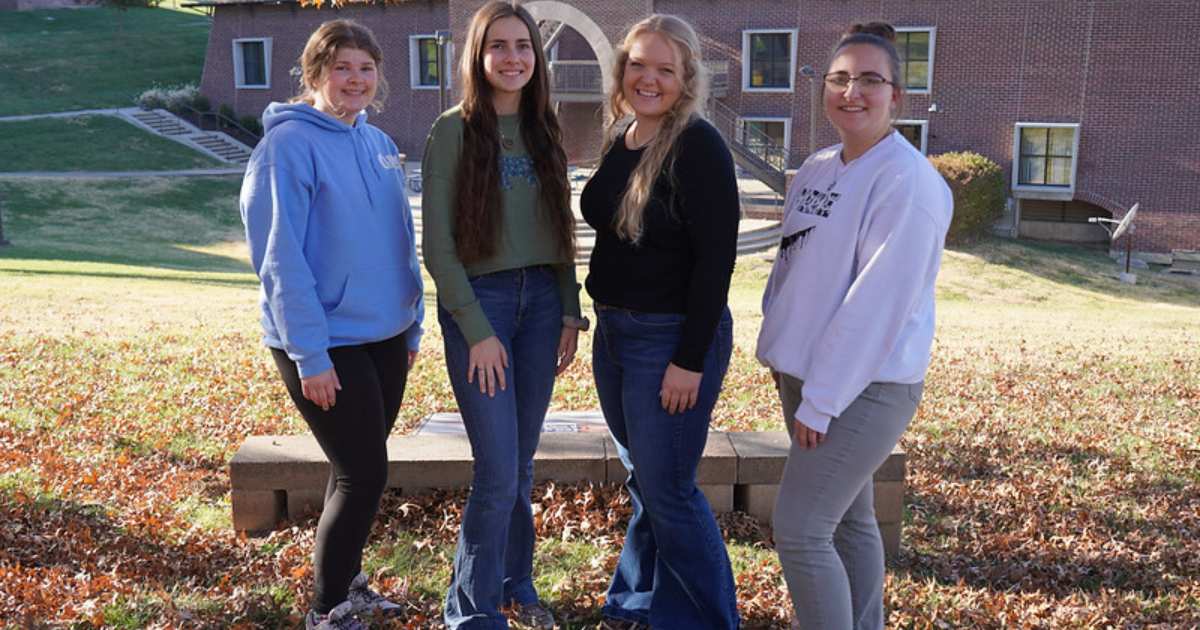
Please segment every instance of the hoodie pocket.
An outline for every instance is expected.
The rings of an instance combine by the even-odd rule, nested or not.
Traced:
[[[379,333],[386,324],[399,318],[399,314],[405,307],[401,289],[408,284],[402,281],[402,274],[411,274],[407,269],[399,266],[391,266],[353,272],[347,276],[341,301],[327,314],[331,327],[339,329],[340,334],[350,337],[368,339]]]

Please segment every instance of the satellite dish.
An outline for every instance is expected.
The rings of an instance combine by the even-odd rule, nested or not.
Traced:
[[[1140,204],[1139,203],[1135,203],[1121,220],[1113,231],[1111,237],[1112,240],[1119,238],[1132,224]]]

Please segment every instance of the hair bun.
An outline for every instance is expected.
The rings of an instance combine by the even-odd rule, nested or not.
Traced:
[[[878,21],[863,23],[857,23],[850,26],[847,30],[845,36],[860,34],[865,34],[874,35],[892,43],[896,43],[896,32],[893,26],[886,22]]]

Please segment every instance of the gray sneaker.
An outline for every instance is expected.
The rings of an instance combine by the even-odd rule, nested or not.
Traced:
[[[513,609],[514,620],[516,627],[525,630],[555,630],[557,627],[556,622],[552,614],[544,607],[540,604],[532,604],[527,606],[515,605]]]
[[[363,615],[373,615],[377,613],[383,617],[399,614],[401,606],[390,601],[367,586],[368,576],[364,573],[360,573],[353,579],[348,592],[348,600],[352,605],[354,614]]]
[[[353,606],[351,602],[346,601],[336,607],[326,615],[316,615],[312,610],[307,614],[305,620],[306,630],[369,630],[353,617]]]

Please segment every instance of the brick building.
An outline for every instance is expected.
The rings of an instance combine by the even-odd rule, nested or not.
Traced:
[[[690,21],[700,34],[715,82],[709,115],[726,133],[743,167],[780,189],[783,169],[797,167],[811,149],[836,142],[836,133],[820,113],[812,118],[815,81],[846,24],[880,18],[898,26],[909,94],[900,127],[911,140],[929,154],[973,150],[995,160],[1009,175],[1015,235],[1038,239],[1103,242],[1109,236],[1088,217],[1120,219],[1134,203],[1140,203],[1134,249],[1147,252],[1200,249],[1200,110],[1192,102],[1200,91],[1200,48],[1191,39],[1200,31],[1200,2],[1193,0],[742,0],[732,3],[711,0],[535,0],[526,3],[554,44],[551,53],[555,91],[574,163],[595,161],[601,132],[601,65],[628,26],[652,12],[673,13]],[[260,113],[269,101],[287,98],[297,84],[291,73],[308,34],[325,20],[348,16],[369,26],[383,42],[390,93],[387,110],[372,118],[410,157],[420,155],[428,128],[440,109],[436,33],[448,29],[453,59],[441,74],[449,80],[447,103],[457,102],[456,56],[471,16],[484,0],[411,0],[397,4],[349,4],[341,8],[303,8],[293,0],[220,0],[201,3],[214,19],[201,91],[216,104],[230,104],[239,114]]]

